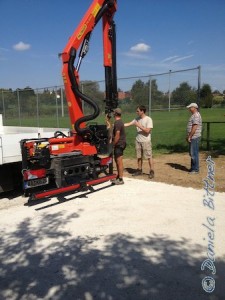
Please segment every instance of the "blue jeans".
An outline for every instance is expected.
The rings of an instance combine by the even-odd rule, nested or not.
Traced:
[[[198,172],[199,170],[199,144],[200,138],[194,138],[196,139],[192,139],[189,146],[189,153],[191,157],[191,171],[195,171]]]

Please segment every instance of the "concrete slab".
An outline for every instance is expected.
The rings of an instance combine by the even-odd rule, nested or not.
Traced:
[[[25,198],[19,197],[13,201],[1,198],[0,211],[1,238],[0,249],[0,299],[70,299],[154,299],[158,300],[179,299],[212,299],[224,299],[225,291],[225,193],[213,193],[212,189],[207,191],[204,184],[201,190],[139,180],[125,177],[125,184],[120,186],[112,186],[108,182],[95,187],[95,192],[75,193],[65,197],[54,198],[49,201],[28,207]]]

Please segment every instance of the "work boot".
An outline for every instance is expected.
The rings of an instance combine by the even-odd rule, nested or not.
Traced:
[[[149,177],[149,179],[153,179],[154,177],[154,171],[152,170],[150,170]]]
[[[133,176],[137,176],[142,175],[142,170],[138,169],[131,175]]]

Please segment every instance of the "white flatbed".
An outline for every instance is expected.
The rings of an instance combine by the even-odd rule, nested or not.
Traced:
[[[11,179],[13,171],[13,166],[21,162],[22,158],[20,145],[20,141],[24,139],[39,138],[47,138],[54,137],[54,133],[57,131],[60,131],[67,135],[70,129],[64,128],[50,128],[28,127],[3,126],[2,116],[0,113],[0,193],[9,190],[9,188],[4,188],[4,184],[3,181],[7,181],[7,186]]]

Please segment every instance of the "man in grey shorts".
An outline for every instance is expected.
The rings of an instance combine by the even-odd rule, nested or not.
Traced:
[[[133,175],[133,176],[137,176],[142,174],[142,171],[143,159],[147,159],[148,160],[149,168],[149,177],[150,179],[154,178],[154,168],[152,154],[151,136],[151,132],[153,127],[153,122],[151,118],[145,114],[146,112],[146,107],[142,105],[141,105],[137,107],[136,112],[138,116],[137,118],[136,118],[132,121],[128,123],[125,123],[124,126],[127,127],[132,125],[136,126],[137,132],[135,143],[136,152],[137,158],[137,163],[138,167],[136,171]]]

